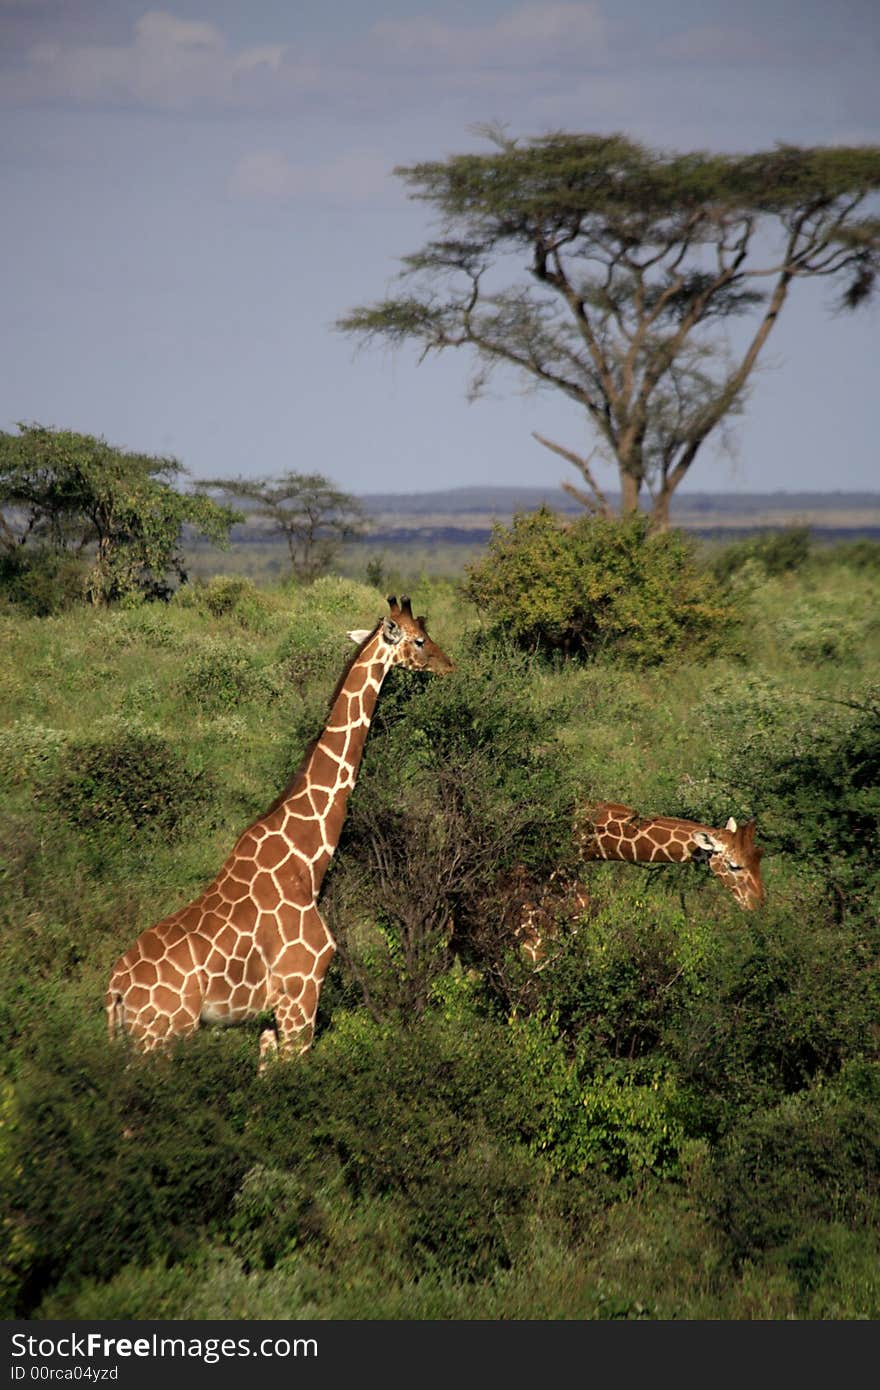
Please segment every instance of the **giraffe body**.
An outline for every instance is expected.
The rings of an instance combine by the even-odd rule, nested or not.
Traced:
[[[304,1051],[310,1046],[322,983],[336,947],[317,905],[320,888],[339,837],[382,682],[394,665],[441,674],[454,670],[452,663],[428,636],[422,618],[413,618],[409,598],[390,599],[390,614],[371,632],[350,633],[360,646],[340,679],[324,730],[312,744],[291,783],[270,808],[241,834],[222,868],[198,898],[145,930],[113,966],[105,999],[111,1038],[123,1032],[144,1052],[193,1033],[202,1023],[237,1024],[271,1012],[275,1025],[260,1036],[261,1056],[279,1046],[283,1055]]]

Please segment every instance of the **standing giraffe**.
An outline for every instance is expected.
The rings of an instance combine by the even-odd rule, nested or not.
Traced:
[[[445,675],[456,668],[427,634],[423,617],[413,617],[409,597],[389,598],[390,613],[371,630],[348,633],[360,647],[345,669],[333,694],[326,726],[307,751],[300,767],[273,805],[241,834],[218,874],[197,899],[145,930],[113,966],[105,999],[110,1037],[126,1033],[143,1052],[195,1032],[201,1023],[235,1024],[271,1012],[275,1023],[260,1036],[261,1068],[271,1051],[287,1057],[310,1047],[322,983],[336,947],[317,906],[319,891],[338,840],[382,683],[393,666]]]
[[[764,903],[765,893],[759,868],[764,850],[754,846],[755,821],[751,820],[740,827],[732,816],[723,829],[715,829],[689,820],[666,817],[644,818],[629,807],[611,802],[598,802],[584,809],[576,836],[581,857],[586,860],[611,860],[647,864],[700,861],[707,862],[710,870],[732,894],[742,909],[751,910]]]

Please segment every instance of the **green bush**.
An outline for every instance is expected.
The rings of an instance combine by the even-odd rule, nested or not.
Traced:
[[[295,1174],[312,1193],[331,1183],[337,1204],[384,1202],[391,1229],[381,1238],[392,1241],[413,1276],[439,1267],[456,1276],[480,1277],[497,1265],[509,1264],[546,1186],[546,1170],[525,1146],[536,1125],[538,1100],[508,1027],[471,1011],[467,1019],[430,1014],[400,1025],[371,1023],[364,1014],[336,1016],[302,1070],[273,1066],[265,1077],[249,1123],[249,1140],[281,1170]],[[257,1206],[269,1212],[268,1192],[283,1187],[286,1194],[280,1220],[289,1227],[288,1244],[303,1238],[303,1201],[298,1183],[262,1176]],[[241,1198],[233,1224],[236,1241],[255,1242],[254,1194]]]
[[[112,720],[96,738],[70,738],[60,755],[58,772],[46,782],[43,796],[66,821],[81,830],[113,830],[125,834],[133,831],[154,830],[167,835],[181,833],[191,815],[213,794],[210,778],[202,769],[191,767],[166,736],[132,721]]]
[[[465,596],[481,610],[491,633],[502,634],[525,649],[594,657],[608,653],[633,666],[652,666],[683,652],[704,653],[715,648],[733,621],[733,611],[724,605],[712,577],[698,568],[692,543],[679,530],[649,536],[647,518],[641,515],[621,521],[585,517],[568,524],[544,507],[533,513],[517,513],[510,529],[496,525],[485,560],[469,568],[463,588]]]
[[[803,1255],[810,1228],[825,1223],[877,1231],[880,1214],[880,1065],[851,1062],[833,1084],[818,1084],[752,1116],[743,1115],[735,1129],[719,1149],[710,1186],[709,1205],[740,1259],[776,1247],[786,1248],[794,1260]]]
[[[455,677],[437,679],[396,671],[383,689],[332,873],[328,908],[345,960],[376,1007],[420,1012],[427,1004],[432,983],[456,953],[472,964],[489,964],[496,953],[493,932],[482,933],[483,909],[500,870],[520,861],[546,874],[574,853],[571,831],[575,789],[570,762],[561,743],[548,735],[548,714],[561,708],[558,700],[540,709],[527,674],[531,663],[521,653],[465,651]],[[372,925],[358,940],[346,925],[353,920]]]
[[[84,600],[88,566],[81,558],[47,548],[19,549],[0,552],[0,601],[4,600],[32,616],[44,617],[63,612]]]
[[[0,728],[0,777],[8,787],[23,782],[39,780],[43,772],[55,763],[67,740],[67,735],[61,730],[43,724],[25,715],[5,728]]]
[[[267,701],[278,699],[284,693],[285,683],[280,670],[266,665],[249,650],[239,643],[223,639],[207,638],[185,664],[177,683],[177,690],[181,697],[202,713],[222,712],[235,708],[244,702],[257,699]]]
[[[762,843],[800,862],[806,872],[820,868],[832,890],[845,898],[875,891],[880,879],[880,691],[872,682],[842,693],[839,698],[805,701],[802,695],[766,678],[750,676],[709,689],[694,717],[707,735],[708,775],[704,783],[692,778],[683,789],[691,799],[690,813],[698,816],[747,812],[758,816]]]
[[[195,1247],[209,1224],[223,1218],[251,1161],[242,1133],[247,1085],[252,1085],[252,1059],[239,1059],[238,1068],[229,1051],[195,1043],[163,1062],[148,1061],[129,1067],[124,1050],[108,1050],[104,1039],[88,1048],[80,1033],[76,1050],[64,1038],[46,1037],[39,1060],[27,1065],[7,1092],[0,1141],[0,1205],[14,1238],[5,1271],[6,1316],[28,1316],[48,1289],[70,1287],[85,1278],[110,1278],[125,1262],[177,1257]]]
[[[809,526],[790,526],[778,531],[762,532],[725,546],[713,559],[712,568],[719,580],[728,581],[746,567],[759,569],[764,578],[795,572],[803,568],[811,556],[811,534]]]
[[[182,585],[176,590],[172,602],[179,607],[194,609],[215,618],[233,618],[244,628],[259,633],[266,633],[271,629],[273,615],[276,611],[266,594],[257,589],[253,582],[241,576],[217,575],[208,579]]]

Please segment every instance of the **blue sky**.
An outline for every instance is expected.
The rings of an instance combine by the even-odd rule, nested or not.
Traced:
[[[582,453],[593,443],[576,408],[547,394],[523,395],[514,379],[498,377],[487,400],[467,404],[468,358],[455,353],[417,365],[414,354],[362,348],[332,328],[335,318],[390,291],[400,256],[419,247],[431,230],[426,206],[407,201],[393,166],[481,147],[474,124],[500,120],[521,137],[553,129],[616,131],[665,149],[760,150],[781,141],[803,144],[880,144],[880,9],[874,0],[740,0],[736,6],[714,0],[468,0],[182,0],[161,8],[125,0],[0,0],[0,183],[2,198],[0,429],[27,420],[99,434],[125,448],[176,456],[196,477],[320,470],[351,492],[417,491],[476,484],[550,485],[574,473],[531,438],[534,429]],[[691,473],[690,491],[880,490],[877,448],[880,308],[845,317],[829,312],[829,286],[799,285],[768,345],[731,458],[710,447]],[[615,472],[600,468],[602,484],[614,486]]]

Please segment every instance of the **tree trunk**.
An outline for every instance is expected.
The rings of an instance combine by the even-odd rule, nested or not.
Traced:
[[[670,525],[670,506],[672,494],[672,490],[664,485],[654,498],[651,512],[650,529],[651,533],[661,533],[667,531]]]
[[[640,480],[621,466],[620,471],[621,495],[621,515],[625,517],[638,511],[639,505]]]

